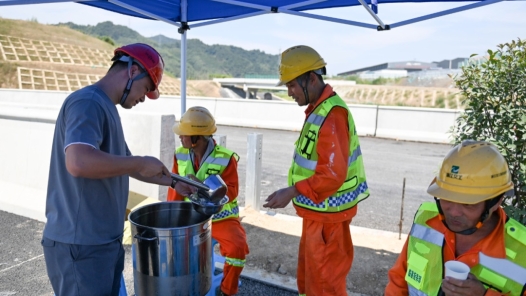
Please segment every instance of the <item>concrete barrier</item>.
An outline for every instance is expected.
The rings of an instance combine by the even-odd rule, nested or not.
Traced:
[[[13,111],[13,108],[7,108],[0,106],[0,138],[3,142],[0,146],[0,209],[13,213],[42,221],[45,221],[44,211],[50,160],[52,142],[56,116],[51,116],[47,118],[43,116],[30,118],[33,114],[28,110],[18,110],[27,117],[18,117],[12,113],[5,116],[6,111]]]
[[[0,102],[4,103],[27,104],[37,106],[41,105],[44,106],[60,108],[60,107],[65,99],[71,92],[59,91],[26,90],[12,89],[0,89]]]
[[[459,111],[451,110],[423,108],[391,107],[381,106],[378,109],[378,122],[376,130],[376,137],[415,141],[439,143],[449,143],[450,140],[448,132],[455,122],[455,119],[459,116]]]
[[[131,112],[124,110],[120,110],[121,117],[125,138],[129,148],[133,155],[142,156],[152,156],[161,160],[169,170],[173,164],[173,156],[175,148],[175,135],[172,130],[175,120],[174,115],[162,115],[153,113]],[[162,201],[166,201],[167,191],[167,187],[143,182],[131,178],[130,187],[130,191],[136,192],[145,196],[158,199]]]
[[[459,110],[450,110],[426,108],[415,108],[368,105],[357,105],[351,104],[349,107],[353,115],[356,125],[358,134],[362,136],[373,136],[403,140],[443,143],[449,142],[448,131],[454,123],[460,112]],[[213,114],[218,124],[248,127],[289,130],[295,131],[300,129],[304,118],[304,108],[299,108],[296,103],[292,102],[200,97],[188,97],[187,108],[194,106],[204,106]],[[29,107],[34,106],[41,108],[59,108],[68,92],[50,91],[18,90],[0,89],[0,104],[23,104]],[[136,107],[132,111],[148,112],[158,114],[174,114],[177,120],[181,113],[181,103],[179,97],[169,96],[163,96],[155,101],[149,101]]]
[[[0,89],[0,138],[3,142],[0,146],[0,209],[39,220],[45,221],[44,212],[52,142],[56,117],[61,106],[68,92],[48,91],[11,90]],[[439,143],[449,143],[448,132],[461,111],[452,110],[361,105],[349,105],[355,121],[359,135],[405,140]],[[128,146],[134,155],[149,155],[159,158],[168,168],[172,167],[175,136],[172,131],[172,127],[181,112],[180,97],[162,97],[158,100],[146,102],[131,110],[119,109]],[[287,130],[300,130],[305,116],[304,108],[300,108],[293,102],[191,97],[187,103],[187,108],[198,105],[208,108],[213,114],[218,124],[227,125]],[[139,195],[161,200],[166,200],[167,187],[143,183],[133,179],[130,183],[130,191]]]
[[[42,221],[45,221],[45,206],[51,149],[56,119],[59,107],[42,108],[29,106],[24,104],[14,105],[10,103],[2,103],[0,107],[0,137],[3,143],[0,147],[0,209]],[[173,150],[175,146],[175,137],[172,130],[175,119],[173,115],[165,115],[120,111],[125,136],[129,147],[134,155],[149,155],[159,158],[167,167],[171,168],[173,160]],[[167,187],[145,183],[132,179],[130,183],[130,191],[146,196],[162,200],[166,200]]]
[[[377,123],[377,116],[378,106],[374,105],[348,105],[353,117],[357,131],[358,136],[370,136],[374,137],[376,133]]]

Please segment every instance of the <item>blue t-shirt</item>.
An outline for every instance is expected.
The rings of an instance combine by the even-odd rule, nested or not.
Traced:
[[[59,242],[73,244],[94,245],[105,244],[121,237],[122,235],[129,188],[129,174],[110,178],[96,179],[74,177],[66,170],[65,155],[65,149],[72,144],[86,144],[106,153],[122,156],[131,155],[126,144],[119,115],[116,107],[107,95],[96,86],[92,85],[74,92],[66,98],[59,113],[56,123],[52,147],[46,206],[46,214],[47,222],[45,226],[43,235],[48,238]]]

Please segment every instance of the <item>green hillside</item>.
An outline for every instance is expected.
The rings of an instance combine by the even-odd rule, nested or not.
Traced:
[[[239,47],[224,45],[208,45],[197,39],[187,39],[187,74],[189,79],[209,79],[213,77],[244,77],[247,75],[276,75],[278,64],[278,55],[273,55],[267,54],[259,50],[245,50]],[[176,77],[180,77],[180,40],[171,38],[161,35],[146,38],[135,31],[124,26],[116,25],[108,21],[92,26],[77,25],[71,22],[58,24],[58,26],[65,26],[92,36],[100,38],[109,37],[116,45],[120,45],[137,42],[143,42],[151,45],[158,49],[165,61],[166,65],[166,70]]]

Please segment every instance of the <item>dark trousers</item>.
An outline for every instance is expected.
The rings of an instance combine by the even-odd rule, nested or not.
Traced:
[[[62,243],[43,237],[41,243],[43,247],[44,256],[46,264],[47,273],[56,296],[118,296],[120,287],[120,281],[124,267],[124,252],[121,239],[102,245],[78,245]]]

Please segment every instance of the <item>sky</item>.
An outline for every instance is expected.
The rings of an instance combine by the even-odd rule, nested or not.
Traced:
[[[526,1],[504,1],[499,3],[412,24],[380,32],[375,30],[278,13],[259,16],[190,29],[187,33],[187,39],[197,38],[209,45],[216,44],[237,46],[247,50],[257,49],[275,55],[292,46],[301,44],[310,46],[317,50],[327,63],[327,71],[330,76],[351,70],[389,62],[408,61],[430,62],[469,56],[473,54],[483,55],[489,49],[496,49],[497,45],[521,38],[526,38]],[[160,34],[180,40],[177,27],[163,22],[132,17],[76,3],[53,3],[16,6],[0,6],[0,17],[11,19],[30,20],[34,19],[43,24],[56,24],[60,22],[72,22],[82,25],[95,25],[101,22],[108,21],[131,28],[147,38]],[[389,24],[470,3],[420,3],[402,4],[380,4],[378,15],[384,23]],[[362,6],[344,8],[320,10],[314,12],[321,14],[350,20],[376,24],[374,20]]]

